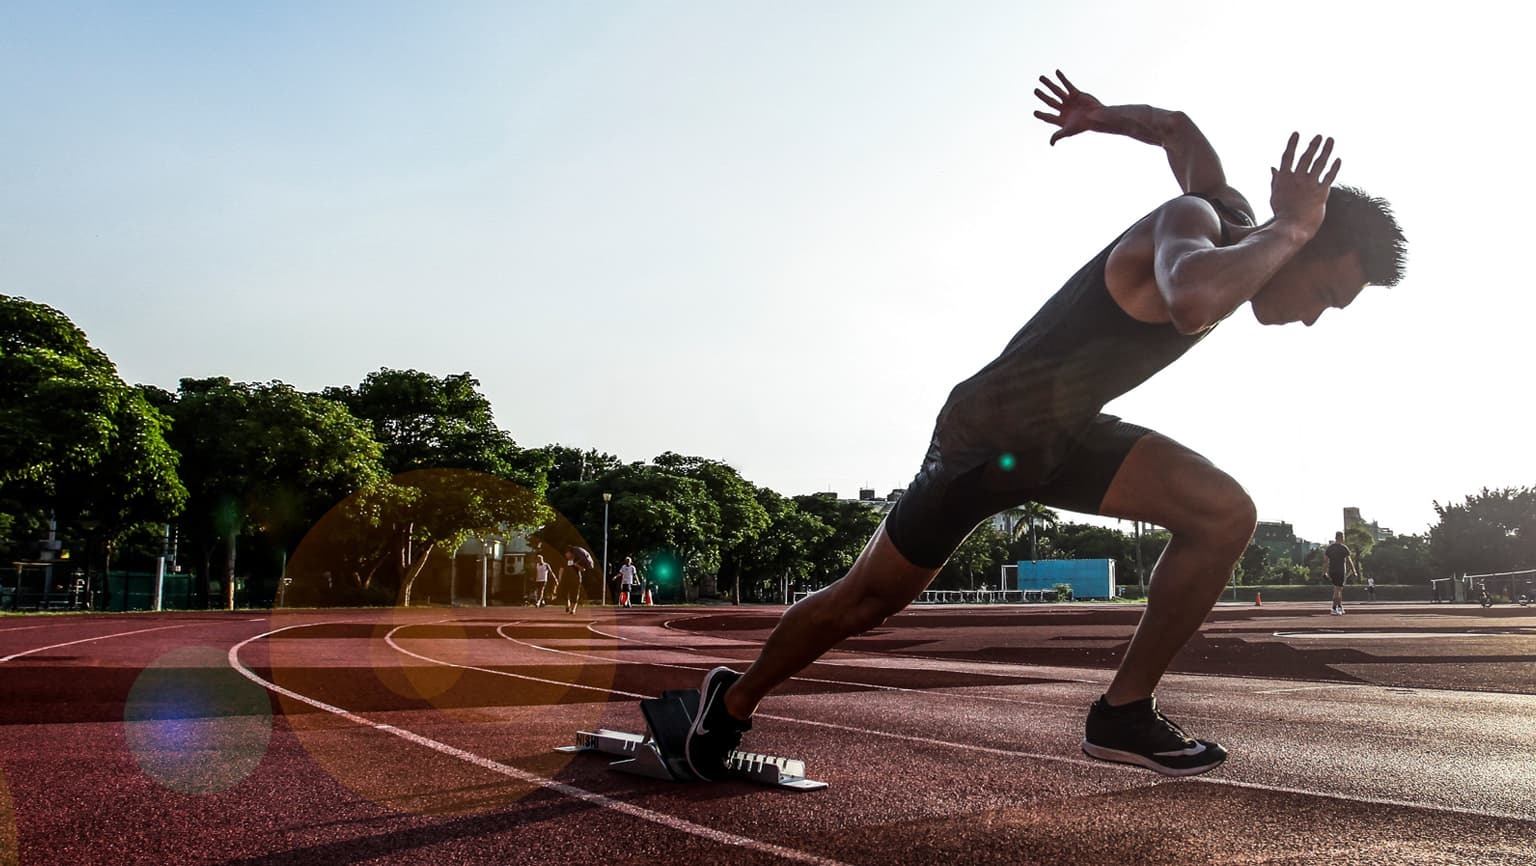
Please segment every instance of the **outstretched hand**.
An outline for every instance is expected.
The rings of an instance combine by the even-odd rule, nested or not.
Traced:
[[[1328,162],[1335,140],[1316,135],[1298,160],[1295,153],[1300,134],[1293,132],[1283,153],[1279,168],[1272,168],[1271,208],[1277,220],[1284,220],[1292,222],[1310,233],[1315,233],[1324,218],[1329,190],[1341,167],[1341,160],[1335,158],[1330,168]]]
[[[1092,114],[1103,107],[1102,103],[1095,97],[1076,88],[1059,69],[1055,72],[1060,84],[1043,75],[1038,79],[1051,93],[1036,88],[1033,93],[1056,113],[1035,110],[1034,117],[1060,128],[1051,136],[1050,144],[1054,145],[1057,141],[1093,129],[1089,124]]]

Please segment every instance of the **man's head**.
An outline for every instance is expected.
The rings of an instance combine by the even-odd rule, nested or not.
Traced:
[[[1393,286],[1401,281],[1405,269],[1406,240],[1387,202],[1350,187],[1331,187],[1323,224],[1301,251],[1283,266],[1251,302],[1254,315],[1263,325],[1302,322],[1310,327],[1329,307],[1343,308],[1353,301],[1366,285]]]
[[[1335,537],[1336,542],[1342,543],[1344,539],[1344,533],[1341,531],[1337,531]]]

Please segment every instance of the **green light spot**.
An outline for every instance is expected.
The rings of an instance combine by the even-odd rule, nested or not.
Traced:
[[[1010,453],[1004,453],[999,456],[998,461],[999,467],[1005,471],[1009,471],[1013,470],[1016,464],[1016,458]]]

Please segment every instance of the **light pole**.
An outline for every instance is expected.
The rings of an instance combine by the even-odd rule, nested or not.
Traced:
[[[604,503],[603,548],[603,567],[601,576],[602,584],[602,604],[606,607],[607,601],[608,557],[608,534],[609,510],[612,494],[605,491],[602,495]]]

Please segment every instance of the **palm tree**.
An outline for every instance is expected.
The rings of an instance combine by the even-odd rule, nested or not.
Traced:
[[[1031,559],[1038,559],[1037,532],[1042,529],[1053,529],[1059,524],[1059,514],[1053,510],[1034,501],[1004,511],[1009,526],[1008,533],[1011,539],[1018,540],[1027,529],[1031,542]]]

